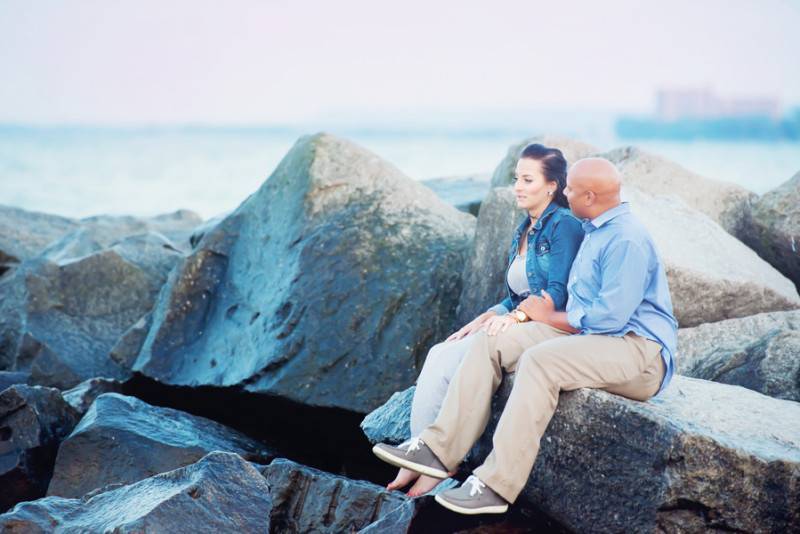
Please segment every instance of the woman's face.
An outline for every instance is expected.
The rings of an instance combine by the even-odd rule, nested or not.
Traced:
[[[548,182],[542,173],[540,161],[528,158],[522,158],[517,162],[515,173],[514,191],[516,198],[518,208],[530,211],[537,211],[546,206],[553,197],[547,193],[555,194],[555,190],[558,185],[554,182]]]

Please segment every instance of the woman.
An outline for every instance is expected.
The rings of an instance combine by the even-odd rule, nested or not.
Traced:
[[[514,188],[517,207],[526,211],[528,215],[515,231],[508,257],[506,276],[507,295],[505,299],[477,317],[445,340],[431,348],[417,382],[411,413],[411,435],[417,435],[434,421],[442,404],[450,381],[473,339],[472,334],[482,329],[494,334],[528,318],[516,306],[530,295],[543,296],[546,292],[552,299],[557,310],[564,310],[567,299],[566,284],[570,268],[584,235],[581,224],[569,211],[563,192],[568,165],[560,150],[532,143],[524,148],[516,165]],[[406,469],[401,469],[394,481],[387,485],[387,489],[399,489],[416,480],[408,494],[412,496],[422,495],[435,487],[441,481]]]

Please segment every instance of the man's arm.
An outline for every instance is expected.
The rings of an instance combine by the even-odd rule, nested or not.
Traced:
[[[648,277],[648,270],[651,258],[638,243],[628,240],[623,240],[611,244],[604,254],[601,267],[601,280],[599,293],[587,307],[576,306],[570,309],[567,320],[574,329],[600,334],[617,332],[625,326],[643,299]]]

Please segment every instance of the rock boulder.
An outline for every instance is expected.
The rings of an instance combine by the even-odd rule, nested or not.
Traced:
[[[57,389],[17,384],[9,387],[0,393],[0,489],[0,513],[18,502],[34,499],[44,496],[51,477],[59,443],[73,428],[80,417],[64,399]]]
[[[155,532],[270,532],[269,513],[271,506],[270,489],[265,479],[253,466],[236,454],[217,451],[208,454],[196,463],[151,477],[126,486],[104,488],[82,499],[57,497],[49,497],[17,505],[12,511],[0,516],[0,532],[107,532],[130,533]]]
[[[787,532],[800,529],[800,403],[771,398],[740,387],[677,376],[660,396],[645,402],[634,401],[599,390],[585,389],[562,393],[556,412],[542,440],[540,452],[528,482],[514,507],[540,510],[573,531],[692,532],[717,529],[726,530]],[[469,454],[469,468],[479,465],[491,449],[491,438],[513,384],[513,374],[506,376],[493,402],[492,417],[486,431]],[[371,442],[408,437],[395,434],[395,426],[366,425],[365,432]],[[406,409],[392,404],[410,402],[411,394],[393,396],[393,402],[380,408],[383,417],[370,416],[373,422],[389,420],[392,412],[403,414]]]
[[[756,199],[755,194],[735,184],[704,177],[686,169],[667,159],[631,146],[616,149],[600,155],[616,164],[622,174],[624,186],[632,186],[653,196],[666,195],[677,195],[691,208],[705,214],[733,235],[738,235],[737,230],[741,223],[750,203]]]
[[[114,393],[107,393],[99,396],[58,450],[53,477],[47,492],[48,496],[79,497],[108,484],[129,484],[156,474],[194,463],[211,451],[218,450],[236,453],[251,461],[268,462],[273,456],[261,444],[234,430],[214,421],[169,408],[151,406],[138,399]]]
[[[150,310],[169,271],[182,255],[161,234],[151,233],[128,237],[104,249],[88,230],[81,229],[52,244],[38,257],[21,264],[12,275],[0,280],[0,368],[31,372],[31,383],[67,389],[86,379],[99,376],[125,380],[131,372],[109,356],[122,335]]]
[[[275,531],[290,533],[321,532],[355,532],[392,514],[394,532],[405,532],[414,516],[415,508],[413,500],[396,491],[389,492],[384,488],[368,482],[353,480],[321,471],[284,459],[277,459],[259,469],[269,483],[273,504],[270,516],[270,522]]]
[[[461,282],[461,271],[474,227],[474,218],[442,202],[430,190],[401,174],[396,168],[354,144],[325,134],[301,138],[262,186],[237,209],[204,234],[191,254],[172,273],[152,315],[152,326],[133,369],[165,384],[235,386],[316,406],[337,407],[366,414],[396,389],[412,384],[428,348],[452,329]]]
[[[742,241],[752,248],[763,258],[790,279],[800,289],[800,172],[787,182],[756,200],[746,215],[736,234]]]
[[[800,311],[790,311],[759,314],[747,317],[705,324],[692,328],[679,329],[678,344],[677,372],[683,375],[746,387],[772,397],[800,402],[800,319]]]

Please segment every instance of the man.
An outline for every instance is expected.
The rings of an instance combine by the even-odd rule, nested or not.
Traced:
[[[572,212],[582,220],[586,235],[570,271],[566,312],[556,312],[548,295],[529,298],[519,307],[531,321],[512,322],[498,332],[480,332],[451,383],[436,421],[419,435],[396,447],[378,443],[372,451],[388,463],[442,479],[455,469],[484,430],[490,416],[491,399],[502,379],[502,370],[516,373],[514,386],[493,437],[493,449],[485,461],[460,487],[440,493],[435,499],[445,507],[463,514],[502,513],[514,502],[527,481],[539,449],[539,442],[556,408],[560,391],[587,387],[598,388],[642,402],[663,391],[672,377],[677,323],[674,319],[665,271],[649,233],[620,200],[621,181],[616,166],[603,158],[588,158],[579,161],[569,170],[565,192]]]

